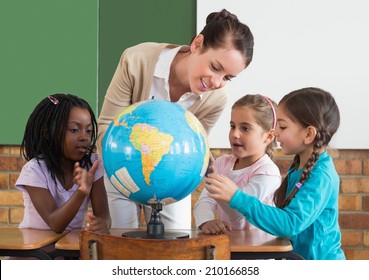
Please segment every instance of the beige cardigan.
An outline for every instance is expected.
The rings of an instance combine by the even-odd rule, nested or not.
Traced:
[[[99,131],[97,145],[98,151],[100,155],[102,140],[105,133],[112,120],[125,108],[134,103],[145,100],[148,100],[153,79],[155,67],[158,59],[161,53],[164,48],[174,48],[178,46],[162,43],[143,43],[127,49],[122,54],[118,65],[114,75],[106,93],[104,102],[98,120]],[[228,93],[225,87],[218,90],[210,91],[202,95],[202,99],[198,98],[195,102],[189,109],[199,120],[208,134],[213,126],[214,126],[225,106],[228,98]]]

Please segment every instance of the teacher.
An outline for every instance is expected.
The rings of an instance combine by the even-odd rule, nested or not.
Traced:
[[[254,38],[249,28],[238,20],[237,16],[224,9],[222,11],[210,13],[206,20],[206,25],[200,33],[194,37],[189,46],[181,46],[164,43],[143,43],[126,49],[123,53],[111,82],[107,90],[101,112],[98,121],[99,132],[97,144],[98,150],[101,156],[101,146],[104,135],[112,120],[125,108],[134,103],[151,99],[161,99],[177,103],[191,112],[199,119],[207,133],[212,129],[226,105],[228,94],[226,87],[227,82],[234,78],[250,64],[253,54]],[[105,174],[104,179],[108,197],[113,228],[139,228],[141,207],[144,211],[147,223],[150,218],[152,207],[139,204],[125,197],[114,188]],[[160,214],[166,229],[191,229],[191,194],[181,201],[165,206]]]

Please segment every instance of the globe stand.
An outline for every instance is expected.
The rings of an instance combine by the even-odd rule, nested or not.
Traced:
[[[162,221],[159,213],[162,209],[163,206],[161,202],[151,205],[152,209],[150,220],[147,226],[147,231],[132,231],[123,233],[122,236],[127,237],[137,238],[156,239],[171,239],[188,238],[189,234],[182,232],[165,232],[164,225]]]

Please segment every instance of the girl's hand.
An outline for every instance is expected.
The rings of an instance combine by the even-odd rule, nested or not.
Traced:
[[[222,176],[218,174],[212,173],[214,174],[209,174],[205,179],[205,183],[204,187],[206,188],[208,192],[208,196],[217,200],[221,200],[226,202],[229,203],[234,194],[237,190],[238,188],[236,184],[231,180],[228,177]]]
[[[91,212],[88,212],[87,215],[88,220],[86,223],[85,228],[86,230],[102,234],[109,234],[109,230],[105,221],[103,218],[97,217]]]
[[[227,230],[230,231],[232,230],[230,224],[227,223],[218,219],[214,220],[211,220],[204,223],[200,226],[201,231],[205,234],[212,234],[210,235],[218,234],[222,234],[226,232]]]
[[[84,168],[80,167],[80,165],[77,161],[74,166],[74,174],[73,172],[74,177],[73,182],[79,186],[78,189],[81,192],[86,195],[89,195],[91,190],[92,185],[94,181],[95,173],[97,169],[99,164],[99,160],[96,160],[93,164],[89,171],[85,170]]]

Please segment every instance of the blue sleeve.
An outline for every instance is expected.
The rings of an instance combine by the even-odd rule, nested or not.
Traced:
[[[248,221],[257,227],[273,235],[282,237],[287,236],[292,236],[298,234],[312,224],[322,212],[326,206],[333,193],[332,186],[337,185],[328,173],[318,169],[312,171],[308,179],[297,193],[288,206],[282,209],[275,207],[266,205],[262,203],[256,198],[246,194],[239,190],[235,193],[230,202],[230,207],[234,208],[244,215]]]

